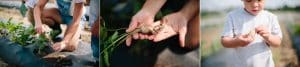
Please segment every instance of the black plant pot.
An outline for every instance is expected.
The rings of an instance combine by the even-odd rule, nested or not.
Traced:
[[[34,53],[27,48],[23,47],[16,43],[14,43],[9,40],[5,38],[0,38],[0,57],[2,60],[10,65],[14,65],[18,67],[52,67],[51,65],[46,63],[46,62],[35,55],[34,54]]]

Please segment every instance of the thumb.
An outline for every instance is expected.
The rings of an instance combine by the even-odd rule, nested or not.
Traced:
[[[127,38],[126,41],[126,46],[130,47],[129,46],[131,45],[132,37],[133,36],[129,35],[125,38]]]
[[[129,28],[125,31],[127,32],[131,32],[132,31],[137,27],[138,23],[137,21],[133,20],[132,20],[129,26]]]
[[[185,36],[187,32],[187,28],[185,27],[183,27],[183,28],[179,30],[179,39],[181,47],[185,47]]]

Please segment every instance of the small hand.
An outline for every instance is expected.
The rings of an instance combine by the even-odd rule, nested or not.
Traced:
[[[255,28],[256,32],[260,35],[265,39],[268,39],[271,34],[270,33],[267,27],[260,25],[262,26],[259,26]]]
[[[237,36],[235,40],[238,42],[236,43],[243,47],[247,46],[249,44],[253,41],[254,41],[254,37],[250,35],[241,35]]]

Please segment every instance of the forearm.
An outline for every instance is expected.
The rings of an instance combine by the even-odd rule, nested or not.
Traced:
[[[39,25],[42,24],[41,15],[42,12],[44,8],[46,3],[47,3],[47,0],[39,0],[37,4],[35,5],[33,13],[34,12],[33,16],[34,14],[34,17],[35,25]]]
[[[147,0],[144,4],[141,10],[143,11],[147,11],[148,12],[154,16],[155,16],[155,15],[160,9],[164,4],[166,1],[167,0]]]
[[[186,17],[187,20],[193,19],[191,18],[194,17],[198,12],[199,14],[199,0],[189,0],[179,12],[181,12],[182,13],[184,17]]]
[[[269,45],[273,47],[279,47],[281,43],[281,38],[278,36],[271,35],[271,37],[270,35],[267,39],[266,37],[265,40],[267,43]]]
[[[233,48],[240,47],[240,45],[238,45],[238,41],[237,43],[236,38],[226,37],[222,37],[221,42],[224,47],[229,48]]]
[[[81,18],[83,14],[82,15],[83,9],[84,4],[82,3],[76,3],[75,6],[76,9],[74,9],[73,17],[72,24],[71,23],[70,27],[67,28],[64,39],[63,38],[64,42],[68,43],[73,37],[78,30],[79,28]]]
[[[199,18],[200,20],[199,16],[201,15],[198,15],[195,17],[190,21],[189,21],[188,25],[188,29],[186,37],[187,45],[186,47],[191,48],[198,48],[199,44],[200,39],[199,41],[200,35],[200,25]]]
[[[41,21],[42,23],[41,18],[41,8],[37,7],[35,7],[34,10],[34,15],[33,13],[34,17],[34,21],[35,25],[40,24],[42,24]]]

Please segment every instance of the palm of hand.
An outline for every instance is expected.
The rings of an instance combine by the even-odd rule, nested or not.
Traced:
[[[153,36],[156,36],[154,37],[154,41],[157,42],[165,39],[175,35],[178,34],[179,34],[179,38],[181,46],[184,47],[185,43],[184,45],[185,41],[185,35],[187,31],[187,24],[188,20],[180,13],[172,13],[174,14],[170,14],[166,16],[162,19],[162,23],[164,24],[164,28],[163,29]]]

